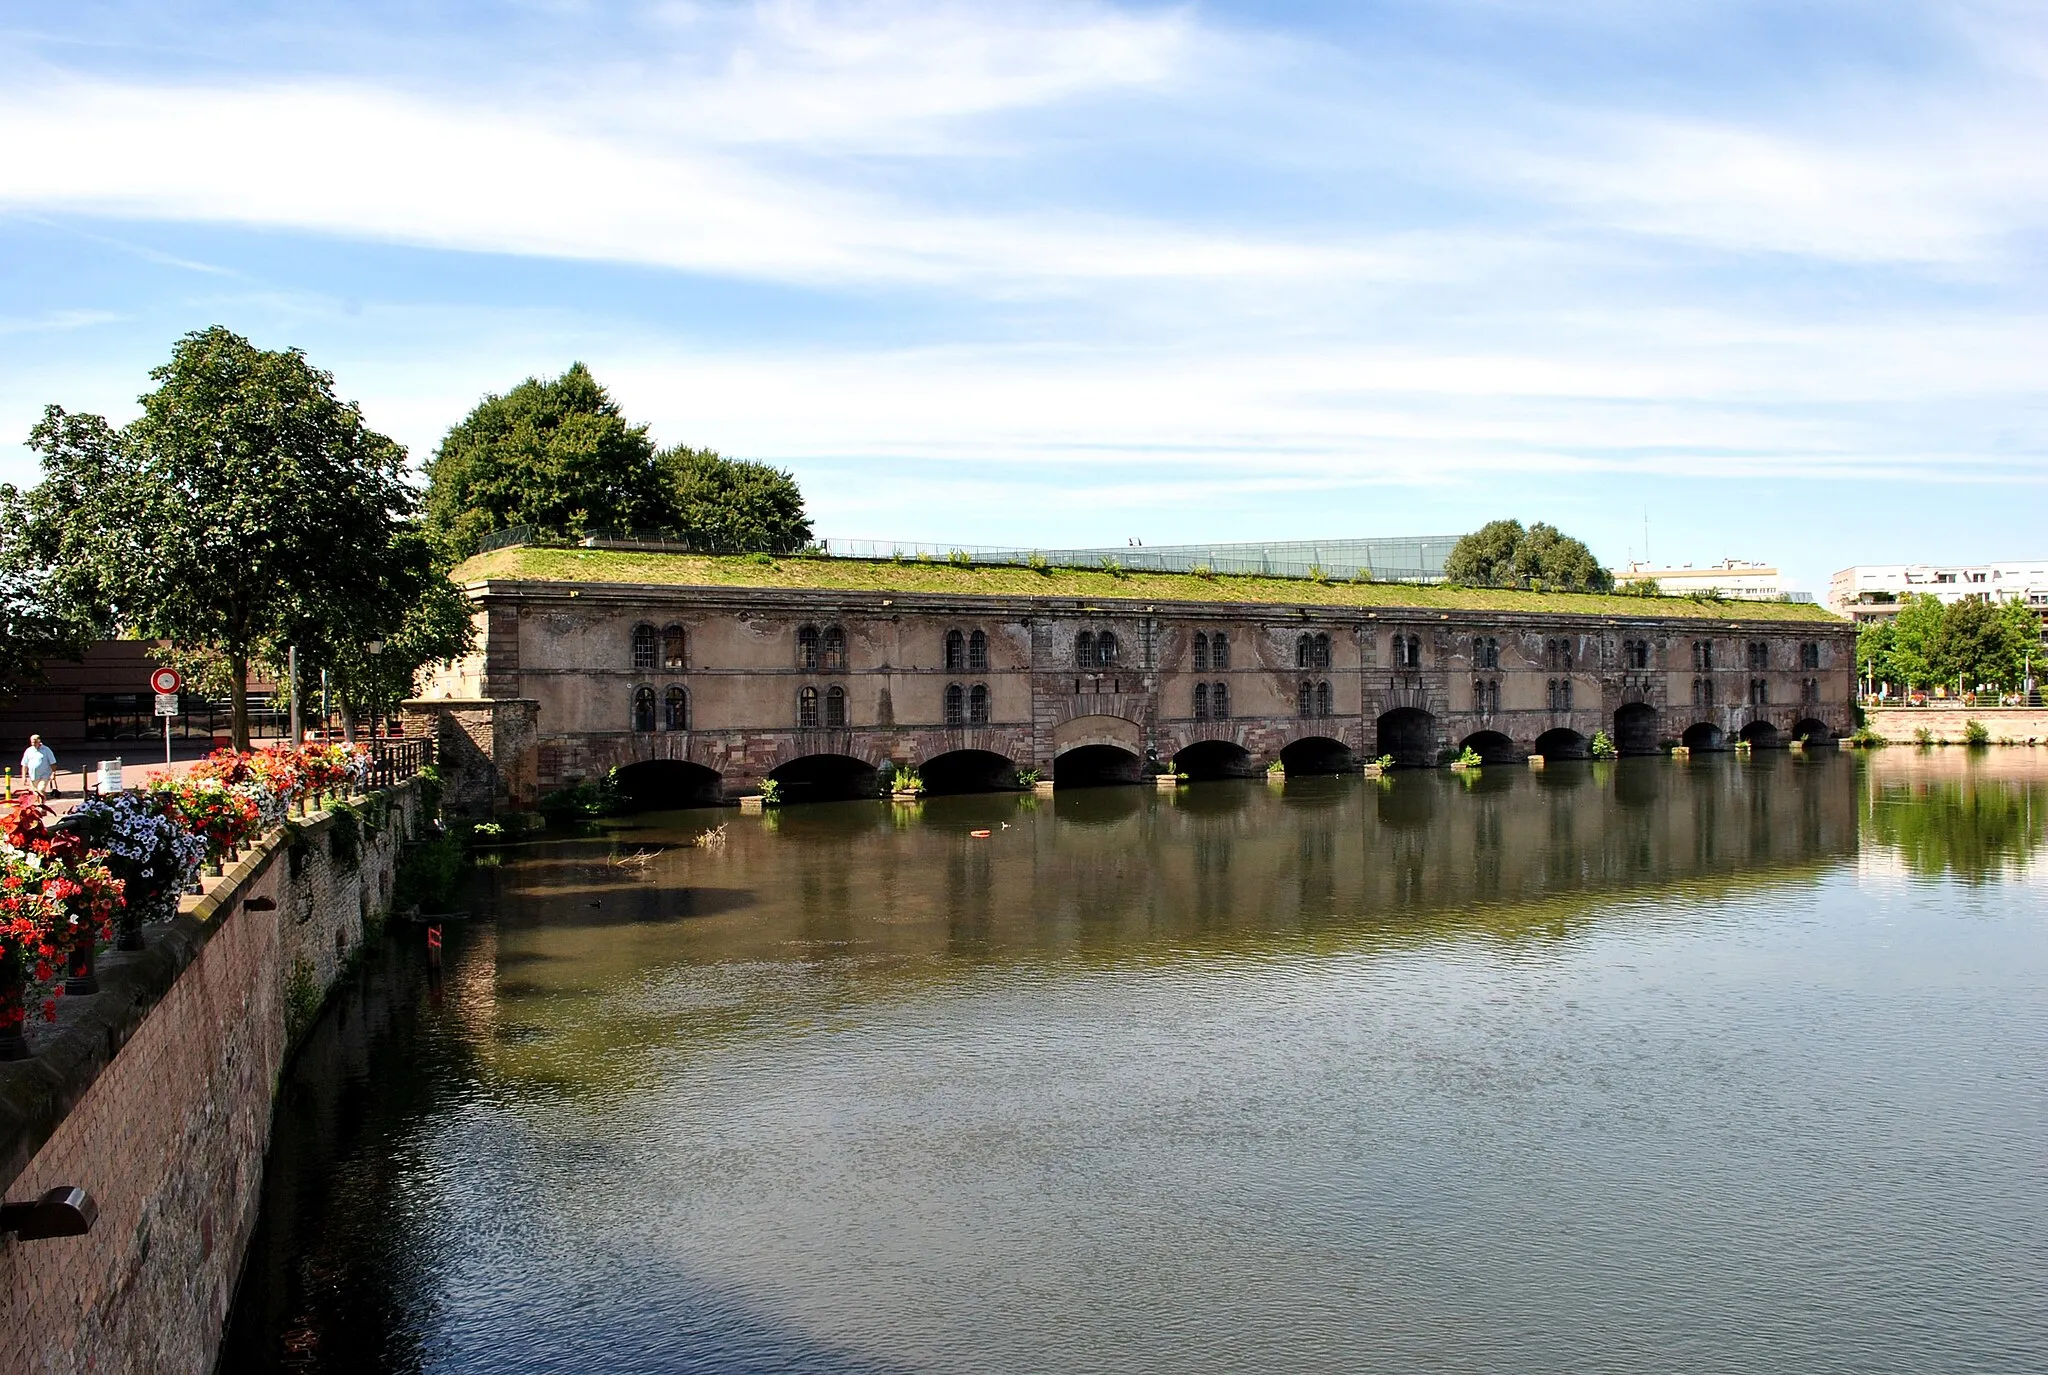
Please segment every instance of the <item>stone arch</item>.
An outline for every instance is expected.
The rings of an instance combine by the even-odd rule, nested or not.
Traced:
[[[1177,751],[1172,760],[1176,772],[1185,773],[1192,780],[1258,776],[1261,771],[1251,753],[1235,740],[1223,739],[1196,740]]]
[[[685,760],[657,759],[623,765],[616,772],[615,783],[629,805],[636,810],[662,810],[715,805],[721,800],[723,784],[721,773],[703,765]]]
[[[1792,732],[1793,738],[1799,740],[1808,746],[1833,744],[1837,742],[1834,733],[1826,723],[1816,718],[1803,718],[1794,725]]]
[[[834,801],[876,796],[879,774],[873,763],[849,754],[831,753],[813,753],[799,755],[775,766],[767,776],[777,781],[784,802]]]
[[[991,792],[1014,787],[1016,767],[1010,757],[994,751],[974,748],[951,749],[926,759],[917,768],[928,795]]]
[[[1140,759],[1144,756],[1145,737],[1142,725],[1127,718],[1105,714],[1083,714],[1059,723],[1054,729],[1053,742],[1055,755],[1086,746],[1106,746],[1120,749]]]
[[[1659,746],[1659,724],[1657,708],[1648,703],[1639,702],[1625,704],[1618,708],[1614,717],[1614,742],[1620,755],[1647,755],[1657,753]]]
[[[1342,741],[1326,736],[1311,736],[1295,739],[1280,751],[1279,759],[1288,776],[1342,773],[1356,768],[1358,762],[1354,751]]]
[[[1054,759],[1054,781],[1058,788],[1103,786],[1143,782],[1145,778],[1144,761],[1141,754],[1112,743],[1083,743],[1061,752]]]
[[[1519,756],[1513,740],[1499,731],[1483,730],[1466,737],[1461,743],[1461,749],[1470,749],[1479,755],[1484,763],[1494,764],[1515,762]]]
[[[1754,720],[1743,726],[1739,732],[1739,739],[1749,743],[1754,747],[1765,748],[1775,748],[1783,743],[1779,730],[1774,724],[1763,720]]]
[[[1583,734],[1566,727],[1558,727],[1547,731],[1537,737],[1532,752],[1543,757],[1546,761],[1556,759],[1586,759],[1590,752],[1590,742]]]
[[[1712,752],[1725,748],[1725,737],[1721,729],[1709,722],[1696,722],[1686,727],[1679,739],[1688,749],[1700,752]]]
[[[1378,754],[1392,757],[1397,765],[1405,767],[1430,767],[1437,763],[1436,717],[1418,707],[1400,707],[1377,718]]]

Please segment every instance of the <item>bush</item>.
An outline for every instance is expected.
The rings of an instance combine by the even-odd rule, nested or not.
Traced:
[[[1276,759],[1269,764],[1266,771],[1269,777],[1284,775],[1285,771],[1285,767],[1280,760]]]
[[[1455,762],[1467,768],[1478,767],[1483,764],[1483,759],[1475,749],[1468,746],[1461,750]]]
[[[1849,742],[1853,748],[1883,748],[1888,743],[1886,739],[1867,725],[1862,725],[1852,734]]]
[[[971,567],[973,562],[971,555],[966,550],[954,549],[948,555],[948,562],[959,567]]]
[[[401,857],[394,880],[392,904],[395,911],[443,912],[449,910],[460,882],[465,856],[461,839],[453,834],[443,833],[409,845]]]
[[[1036,769],[1017,769],[1015,773],[1015,779],[1018,786],[1025,788],[1033,787],[1040,781],[1041,775],[1040,771]]]
[[[1922,747],[1932,746],[1935,742],[1931,729],[1925,727],[1920,727],[1915,730],[1914,737],[1917,744]]]
[[[1027,557],[1026,566],[1042,575],[1049,575],[1052,570],[1049,562],[1041,553],[1033,552]]]
[[[1392,768],[1396,762],[1391,754],[1383,754],[1369,762],[1372,766],[1384,771]]]
[[[1618,748],[1604,730],[1596,730],[1589,746],[1589,752],[1592,758],[1598,760],[1610,760],[1618,757]]]
[[[1964,733],[1964,742],[1967,746],[1976,747],[1988,745],[1990,741],[1989,729],[1979,720],[1970,719],[1965,722]]]
[[[551,823],[616,815],[624,809],[624,798],[617,785],[615,769],[594,782],[588,781],[552,793],[540,799],[537,810]]]
[[[764,804],[770,806],[779,805],[782,799],[779,781],[773,778],[764,778],[760,785],[760,795]]]

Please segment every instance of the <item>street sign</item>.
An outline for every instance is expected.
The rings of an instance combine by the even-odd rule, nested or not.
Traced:
[[[150,683],[153,690],[159,697],[158,714],[164,714],[161,702],[161,697],[178,693],[182,686],[182,677],[173,667],[159,667],[150,674]]]
[[[175,692],[158,692],[155,696],[155,715],[168,718],[178,716],[180,712],[180,696]]]

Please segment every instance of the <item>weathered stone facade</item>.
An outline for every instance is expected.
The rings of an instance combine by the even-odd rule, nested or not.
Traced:
[[[0,1370],[28,1375],[64,1372],[210,1371],[257,1215],[275,1089],[288,1049],[295,970],[303,1005],[325,995],[362,941],[366,916],[388,905],[398,844],[418,824],[418,787],[406,784],[393,793],[382,826],[361,836],[353,864],[333,853],[330,816],[307,821],[296,856],[283,839],[249,854],[167,926],[149,931],[145,951],[102,956],[100,994],[61,1001],[58,1025],[32,1028],[33,1059],[0,1067],[0,1184],[9,1199],[27,1199],[58,1185],[83,1186],[100,1206],[97,1222],[86,1236],[0,1243]]]
[[[528,779],[540,791],[637,765],[665,763],[709,798],[740,793],[828,758],[867,768],[896,763],[950,776],[963,758],[1038,772],[1063,783],[1129,776],[1171,763],[1192,773],[1257,772],[1276,759],[1291,769],[1319,770],[1386,753],[1405,765],[1429,765],[1468,745],[1489,759],[1582,754],[1595,731],[1607,731],[1628,752],[1650,752],[1681,740],[1700,748],[1834,738],[1852,728],[1853,628],[1833,621],[1718,620],[1207,602],[1145,603],[1052,598],[517,581],[472,584],[484,649],[440,675],[408,710],[474,722],[507,701],[533,704],[531,760],[500,742],[485,750],[497,777]],[[500,789],[500,800],[524,806],[524,791]]]

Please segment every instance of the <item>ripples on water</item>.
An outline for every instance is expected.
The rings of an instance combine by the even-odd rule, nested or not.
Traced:
[[[265,1218],[232,1328],[227,1370],[618,1371],[2037,1371],[2048,1367],[2043,1139],[2048,1139],[2048,903],[2036,861],[2048,816],[2048,773],[2025,750],[1966,757],[1892,750],[1869,762],[1821,755],[1201,785],[1170,796],[1139,789],[796,808],[765,818],[675,812],[515,848],[479,884],[495,922],[452,931],[445,978],[431,987],[411,946],[393,946],[327,1017],[290,1073],[266,1188]],[[684,843],[726,820],[722,851]]]

